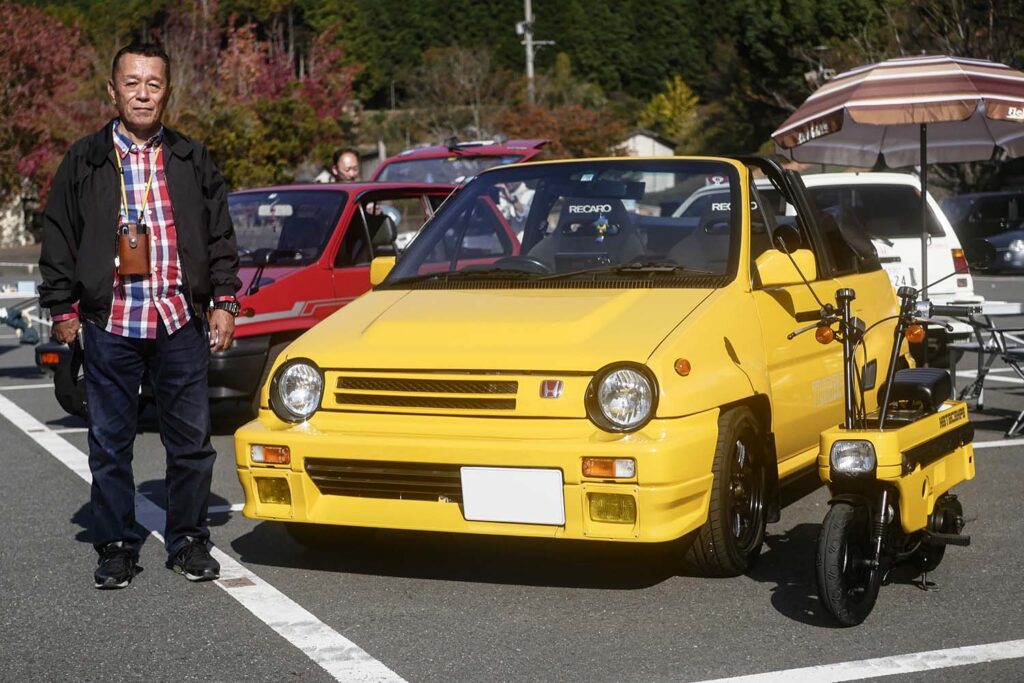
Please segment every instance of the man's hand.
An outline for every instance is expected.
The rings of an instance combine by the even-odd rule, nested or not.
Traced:
[[[231,314],[224,310],[213,308],[208,313],[208,317],[210,332],[210,345],[211,351],[222,351],[227,349],[231,344],[233,338],[235,323],[234,318]]]
[[[52,327],[52,335],[58,342],[68,344],[73,343],[80,329],[80,322],[77,317],[73,317],[54,323]]]

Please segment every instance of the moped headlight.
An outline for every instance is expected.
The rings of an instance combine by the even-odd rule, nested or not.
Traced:
[[[638,364],[619,364],[602,369],[597,373],[588,388],[586,402],[588,415],[595,424],[605,430],[620,432],[635,431],[646,425],[654,415],[657,401],[657,386],[654,377],[646,367]]]
[[[876,470],[876,455],[872,442],[864,440],[843,440],[833,443],[830,454],[830,466],[833,472],[855,475],[860,474],[868,474]]]
[[[290,422],[301,422],[310,418],[320,405],[323,392],[323,376],[320,370],[312,361],[297,359],[283,364],[275,374],[270,389],[270,404],[274,412],[280,419]]]

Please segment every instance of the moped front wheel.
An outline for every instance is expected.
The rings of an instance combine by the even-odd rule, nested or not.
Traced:
[[[825,610],[842,626],[854,626],[863,622],[872,610],[876,601],[880,585],[880,572],[872,572],[870,564],[872,555],[871,540],[871,512],[869,506],[840,501],[832,505],[822,524],[818,540],[816,560],[816,579],[818,596]]]

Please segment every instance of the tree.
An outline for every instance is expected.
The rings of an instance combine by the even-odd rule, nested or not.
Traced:
[[[423,56],[423,63],[416,73],[412,90],[414,101],[428,126],[440,137],[468,132],[473,137],[484,136],[491,127],[493,110],[497,108],[507,87],[508,81],[504,74],[493,66],[490,52],[486,49],[444,48],[430,48]]]
[[[51,177],[68,145],[83,130],[97,123],[102,117],[101,105],[94,100],[88,101],[81,98],[84,83],[88,83],[92,75],[91,49],[81,43],[81,34],[76,26],[69,27],[40,9],[0,1],[0,34],[5,38],[0,43],[0,196],[21,190],[23,178],[38,188],[41,200],[45,200]]]
[[[700,146],[695,134],[699,125],[698,108],[700,102],[697,96],[681,77],[677,75],[670,80],[665,82],[663,90],[652,98],[638,116],[638,123],[674,141],[679,153],[696,152]]]
[[[550,108],[527,105],[504,112],[498,119],[498,124],[504,133],[512,137],[535,138],[546,138],[551,141],[545,151],[546,155],[554,157],[589,157],[615,155],[625,137],[626,127],[623,122],[615,118],[607,110],[591,109],[573,104]]]

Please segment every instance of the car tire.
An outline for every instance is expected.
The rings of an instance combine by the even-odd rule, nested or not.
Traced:
[[[275,361],[282,351],[290,344],[292,340],[288,340],[272,344],[267,352],[266,361],[254,394],[249,400],[249,404],[250,414],[254,417],[258,416],[259,412],[261,391],[268,378]]]
[[[748,408],[742,407],[726,411],[719,417],[719,433],[712,469],[714,475],[707,520],[683,545],[683,569],[705,576],[716,577],[738,576],[747,571],[759,556],[765,535],[766,519],[767,483],[764,442],[759,422]]]
[[[315,523],[285,522],[284,527],[291,539],[303,547],[311,550],[326,551],[343,549],[355,543],[364,543],[373,537],[375,529],[370,528],[317,524]]]

